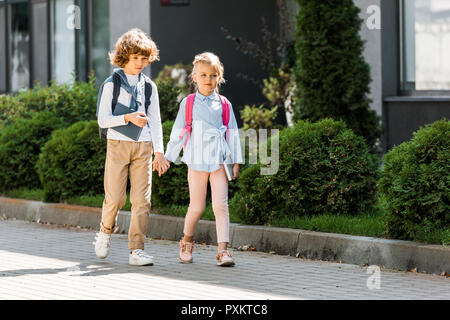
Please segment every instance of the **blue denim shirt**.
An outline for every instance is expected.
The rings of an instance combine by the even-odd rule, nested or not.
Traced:
[[[183,154],[181,161],[187,164],[190,169],[200,171],[212,172],[220,169],[220,165],[224,162],[228,155],[231,155],[231,163],[243,163],[238,127],[231,103],[230,104],[230,114],[228,143],[226,140],[226,132],[227,128],[223,125],[222,112],[222,104],[218,94],[214,93],[208,96],[204,96],[197,91],[193,107],[192,124],[192,131]],[[172,162],[176,161],[180,153],[187,138],[186,132],[180,140],[180,135],[186,125],[186,103],[187,97],[181,101],[177,117],[173,126],[165,155],[166,159]]]

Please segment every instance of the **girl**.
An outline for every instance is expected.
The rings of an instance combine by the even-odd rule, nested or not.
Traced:
[[[179,258],[182,263],[192,263],[193,238],[196,225],[205,208],[208,179],[211,185],[212,204],[216,222],[217,241],[218,243],[217,266],[228,266],[235,265],[232,256],[227,250],[229,239],[228,182],[223,163],[232,163],[233,180],[239,176],[239,163],[242,163],[242,155],[237,124],[230,101],[218,94],[218,88],[224,81],[224,68],[218,57],[212,53],[206,52],[196,56],[193,62],[193,70],[190,76],[198,91],[181,102],[179,111],[171,133],[165,156],[168,161],[175,162],[182,148],[184,149],[182,160],[188,167],[188,178],[190,201],[184,224],[184,237],[180,241],[180,253]]]

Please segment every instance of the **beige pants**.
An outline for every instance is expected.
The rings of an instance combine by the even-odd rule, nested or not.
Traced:
[[[197,171],[188,169],[188,178],[190,198],[190,204],[185,218],[184,231],[184,235],[193,237],[195,228],[202,214],[205,211],[208,180],[210,181],[211,187],[212,206],[215,217],[216,223],[217,242],[229,242],[229,220],[228,197],[228,180],[223,166],[218,170],[213,172]]]
[[[151,142],[131,142],[107,139],[107,154],[106,158],[104,180],[105,198],[103,204],[102,213],[101,230],[106,233],[111,234],[114,228],[117,214],[126,202],[126,194],[127,178],[129,173],[130,185],[130,201],[132,205],[131,210],[132,214],[128,236],[130,250],[140,249],[144,249],[145,236],[148,222],[148,216],[150,212],[151,202],[152,156],[152,146]]]

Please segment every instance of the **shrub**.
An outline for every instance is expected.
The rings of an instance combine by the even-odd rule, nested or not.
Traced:
[[[158,77],[154,80],[157,82],[169,82],[172,86],[176,86],[180,88],[181,92],[186,96],[190,93],[195,91],[195,86],[189,80],[189,75],[191,74],[193,66],[191,64],[185,65],[180,63],[173,65],[165,65],[161,71],[159,72]]]
[[[450,122],[443,119],[416,131],[411,140],[395,147],[384,156],[381,177],[378,183],[379,190],[387,200],[386,205],[388,234],[399,239],[450,242],[450,130]],[[440,238],[439,234],[445,235],[446,239]]]
[[[266,129],[273,128],[273,121],[277,115],[277,111],[278,107],[276,106],[270,110],[265,108],[262,104],[260,107],[254,106],[250,106],[246,105],[244,109],[240,111],[241,117],[244,124],[243,128],[244,130],[253,129]]]
[[[359,16],[360,9],[355,5],[353,0],[330,0],[326,1],[306,0],[297,0],[299,7],[297,18],[297,35],[296,46],[298,55],[295,73],[299,95],[295,111],[294,120],[303,119],[308,119],[314,122],[327,117],[343,121],[357,134],[363,136],[373,151],[377,151],[375,145],[382,132],[380,118],[375,111],[369,108],[370,99],[366,96],[370,91],[370,67],[364,60],[363,56],[364,44],[359,35],[362,20]]]
[[[179,104],[184,96],[182,92],[182,88],[179,86],[174,84],[170,81],[166,80],[159,80],[154,82],[156,83],[158,89],[159,99],[161,118],[162,122],[173,120],[175,120],[179,109]]]
[[[325,214],[349,214],[353,215],[362,214],[373,209],[376,201],[375,195],[378,172],[377,156],[371,154],[363,138],[356,135],[341,121],[335,121],[331,119],[325,119],[319,122],[300,121],[293,127],[282,130],[279,136],[279,169],[276,175],[260,175],[260,169],[265,166],[260,164],[254,165],[243,171],[238,183],[239,190],[232,200],[232,207],[239,215],[243,222],[253,224],[269,224],[278,219],[287,217],[306,216]],[[267,141],[271,143],[272,138]]]
[[[57,202],[73,196],[84,195],[94,195],[104,193],[103,184],[104,168],[106,153],[106,143],[98,137],[98,125],[96,120],[91,121],[84,121],[75,123],[69,128],[56,130],[52,135],[51,139],[46,143],[42,149],[37,165],[39,175],[44,191],[45,201],[52,201]]]
[[[50,136],[51,132],[55,129],[63,127],[66,124],[53,113],[47,112],[40,112],[34,114],[31,119],[21,119],[7,126],[0,131],[0,162],[2,165],[2,170],[0,170],[0,192],[25,187],[31,189],[40,187],[40,182],[35,166],[38,159],[41,147],[45,144]]]
[[[15,95],[8,95],[0,96],[0,128],[20,119],[27,118],[31,118],[34,113],[42,111],[49,111],[54,113],[61,119],[67,123],[72,124],[78,121],[90,120],[95,118],[98,90],[95,84],[95,79],[91,76],[89,82],[75,81],[71,84],[65,84],[59,85],[52,81],[49,87],[42,87],[37,83],[32,89],[20,92]]]
[[[170,204],[179,205],[189,205],[189,191],[187,177],[188,167],[183,163],[178,165],[171,163],[171,166],[167,172],[160,177],[158,175],[157,171],[154,171],[152,179],[152,205],[158,206],[162,206]],[[167,121],[163,123],[163,140],[166,146],[170,139],[170,135],[174,121]]]

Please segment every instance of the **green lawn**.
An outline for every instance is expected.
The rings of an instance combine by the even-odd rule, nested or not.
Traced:
[[[381,209],[367,215],[355,217],[353,216],[344,216],[326,215],[307,217],[297,217],[294,219],[282,219],[273,223],[272,226],[291,228],[295,228],[307,230],[337,233],[376,237],[383,237],[386,229],[382,217]],[[21,189],[9,191],[4,195],[8,197],[42,201],[44,200],[43,190],[35,190]],[[66,203],[71,204],[95,207],[102,207],[103,195],[96,196],[81,196],[68,199]],[[152,213],[184,217],[187,210],[187,206],[168,205],[163,207],[152,207]],[[202,219],[207,220],[215,220],[211,204],[207,204],[204,214],[202,215]],[[230,221],[236,223],[240,223],[240,219],[235,212],[230,211]],[[125,205],[121,210],[131,211],[131,204],[128,197]]]
[[[324,232],[346,234],[358,236],[362,236],[382,238],[389,238],[386,233],[386,226],[383,208],[383,199],[379,198],[375,210],[364,215],[356,216],[348,216],[344,215],[340,216],[333,215],[307,216],[291,218],[284,218],[273,222],[272,226]],[[414,241],[436,244],[450,245],[450,229],[429,231],[424,225],[417,234]],[[31,200],[43,201],[44,195],[43,190],[35,190],[21,189],[6,192],[3,196],[22,199]],[[103,195],[95,196],[81,196],[68,199],[65,203],[70,204],[97,207],[102,207],[103,199]],[[187,211],[187,206],[169,205],[161,207],[152,206],[152,213],[184,217]],[[201,219],[214,221],[215,220],[211,204],[209,202]],[[230,221],[234,223],[241,223],[237,213],[230,210]],[[125,205],[121,210],[131,211],[131,204],[128,197]]]

